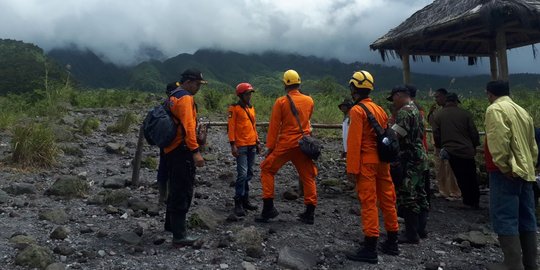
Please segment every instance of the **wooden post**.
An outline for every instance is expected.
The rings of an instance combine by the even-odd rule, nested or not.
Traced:
[[[410,70],[409,55],[406,50],[403,50],[401,53],[402,58],[403,72],[403,83],[406,84],[410,83]]]
[[[497,64],[497,59],[496,54],[494,51],[490,54],[489,59],[490,59],[490,63],[491,79],[493,80],[497,80],[498,76],[497,71],[498,73]]]
[[[504,29],[501,29],[497,31],[496,38],[496,42],[497,54],[499,74],[498,79],[507,81],[508,79],[508,68],[507,53],[507,49],[506,38]]]
[[[136,186],[140,185],[139,184],[139,175],[141,163],[142,150],[144,143],[144,132],[143,125],[140,126],[139,134],[135,156],[132,162],[133,169],[132,174],[131,185]]]

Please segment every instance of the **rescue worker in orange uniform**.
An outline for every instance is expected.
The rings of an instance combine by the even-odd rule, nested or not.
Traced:
[[[395,188],[390,173],[390,164],[379,160],[377,148],[376,132],[370,123],[366,112],[359,104],[363,104],[371,113],[382,128],[386,129],[388,124],[388,117],[383,108],[373,102],[369,96],[374,87],[374,80],[370,73],[362,70],[354,73],[348,84],[355,104],[350,111],[350,120],[349,135],[347,141],[347,171],[349,180],[356,184],[356,189],[361,206],[361,216],[363,231],[365,238],[364,246],[355,252],[347,254],[348,259],[372,263],[377,263],[377,244],[379,236],[379,225],[378,208],[381,209],[384,219],[384,226],[387,232],[387,239],[382,245],[382,252],[391,255],[398,255],[398,231],[399,227],[397,217]]]
[[[175,120],[177,120],[178,126],[176,137],[170,145],[164,148],[165,157],[168,174],[168,183],[169,191],[167,202],[165,229],[173,233],[173,238],[172,243],[174,247],[179,247],[187,245],[192,245],[196,239],[187,235],[186,228],[186,216],[191,204],[193,194],[195,175],[195,167],[200,167],[204,166],[204,160],[199,150],[199,146],[196,133],[197,120],[196,105],[193,97],[198,91],[201,85],[208,83],[203,79],[201,71],[193,69],[188,69],[181,74],[180,87],[179,91],[174,92],[169,98],[170,110]]]
[[[277,99],[272,110],[267,136],[266,145],[268,149],[265,160],[261,164],[261,173],[263,208],[260,216],[255,220],[259,222],[268,222],[270,218],[274,218],[279,214],[274,205],[274,176],[283,165],[289,161],[291,161],[298,172],[303,187],[304,195],[305,212],[299,214],[299,220],[304,223],[309,224],[314,224],[314,213],[317,202],[317,195],[315,179],[317,173],[317,169],[313,161],[301,151],[298,143],[303,135],[300,131],[298,122],[292,112],[290,103],[287,96],[282,96]],[[302,129],[305,134],[311,134],[311,130],[310,119],[312,115],[314,107],[314,103],[312,98],[301,93],[300,91],[301,79],[298,73],[293,70],[287,70],[283,76],[283,82],[285,90],[292,100],[297,109]]]
[[[237,168],[237,177],[235,185],[235,194],[234,199],[235,203],[234,214],[237,216],[245,216],[245,210],[257,210],[258,206],[252,205],[249,201],[249,182],[253,176],[253,167],[255,159],[255,154],[260,152],[258,134],[256,128],[256,118],[255,109],[251,104],[251,98],[254,90],[251,84],[247,83],[239,83],[236,88],[236,94],[239,98],[238,102],[230,106],[228,110],[228,136],[231,147],[231,153],[236,158]]]

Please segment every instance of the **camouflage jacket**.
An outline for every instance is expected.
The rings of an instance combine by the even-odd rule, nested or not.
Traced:
[[[424,130],[424,126],[422,117],[418,109],[412,101],[410,103],[403,106],[396,112],[395,123],[391,128],[399,134],[400,153],[399,155],[401,160],[406,160],[418,165],[426,166],[427,155],[423,146],[422,141]]]

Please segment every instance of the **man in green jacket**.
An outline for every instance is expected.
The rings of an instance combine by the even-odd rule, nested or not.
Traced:
[[[538,150],[535,140],[535,132],[532,117],[509,97],[509,86],[507,81],[490,81],[486,87],[487,97],[491,104],[486,111],[485,118],[486,142],[486,168],[489,173],[490,193],[490,212],[493,229],[498,235],[500,246],[504,255],[503,263],[489,265],[488,269],[493,270],[497,269],[536,270],[537,266],[536,224],[533,194],[533,184],[535,184],[535,168],[537,160]]]

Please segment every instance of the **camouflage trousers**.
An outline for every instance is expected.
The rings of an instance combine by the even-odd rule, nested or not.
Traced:
[[[424,170],[425,172],[425,166],[411,162],[404,161],[399,164],[401,171],[401,178],[398,186],[396,186],[397,203],[398,211],[401,212],[403,208],[410,210],[416,213],[420,213],[421,211],[429,209],[429,204],[426,192]]]

